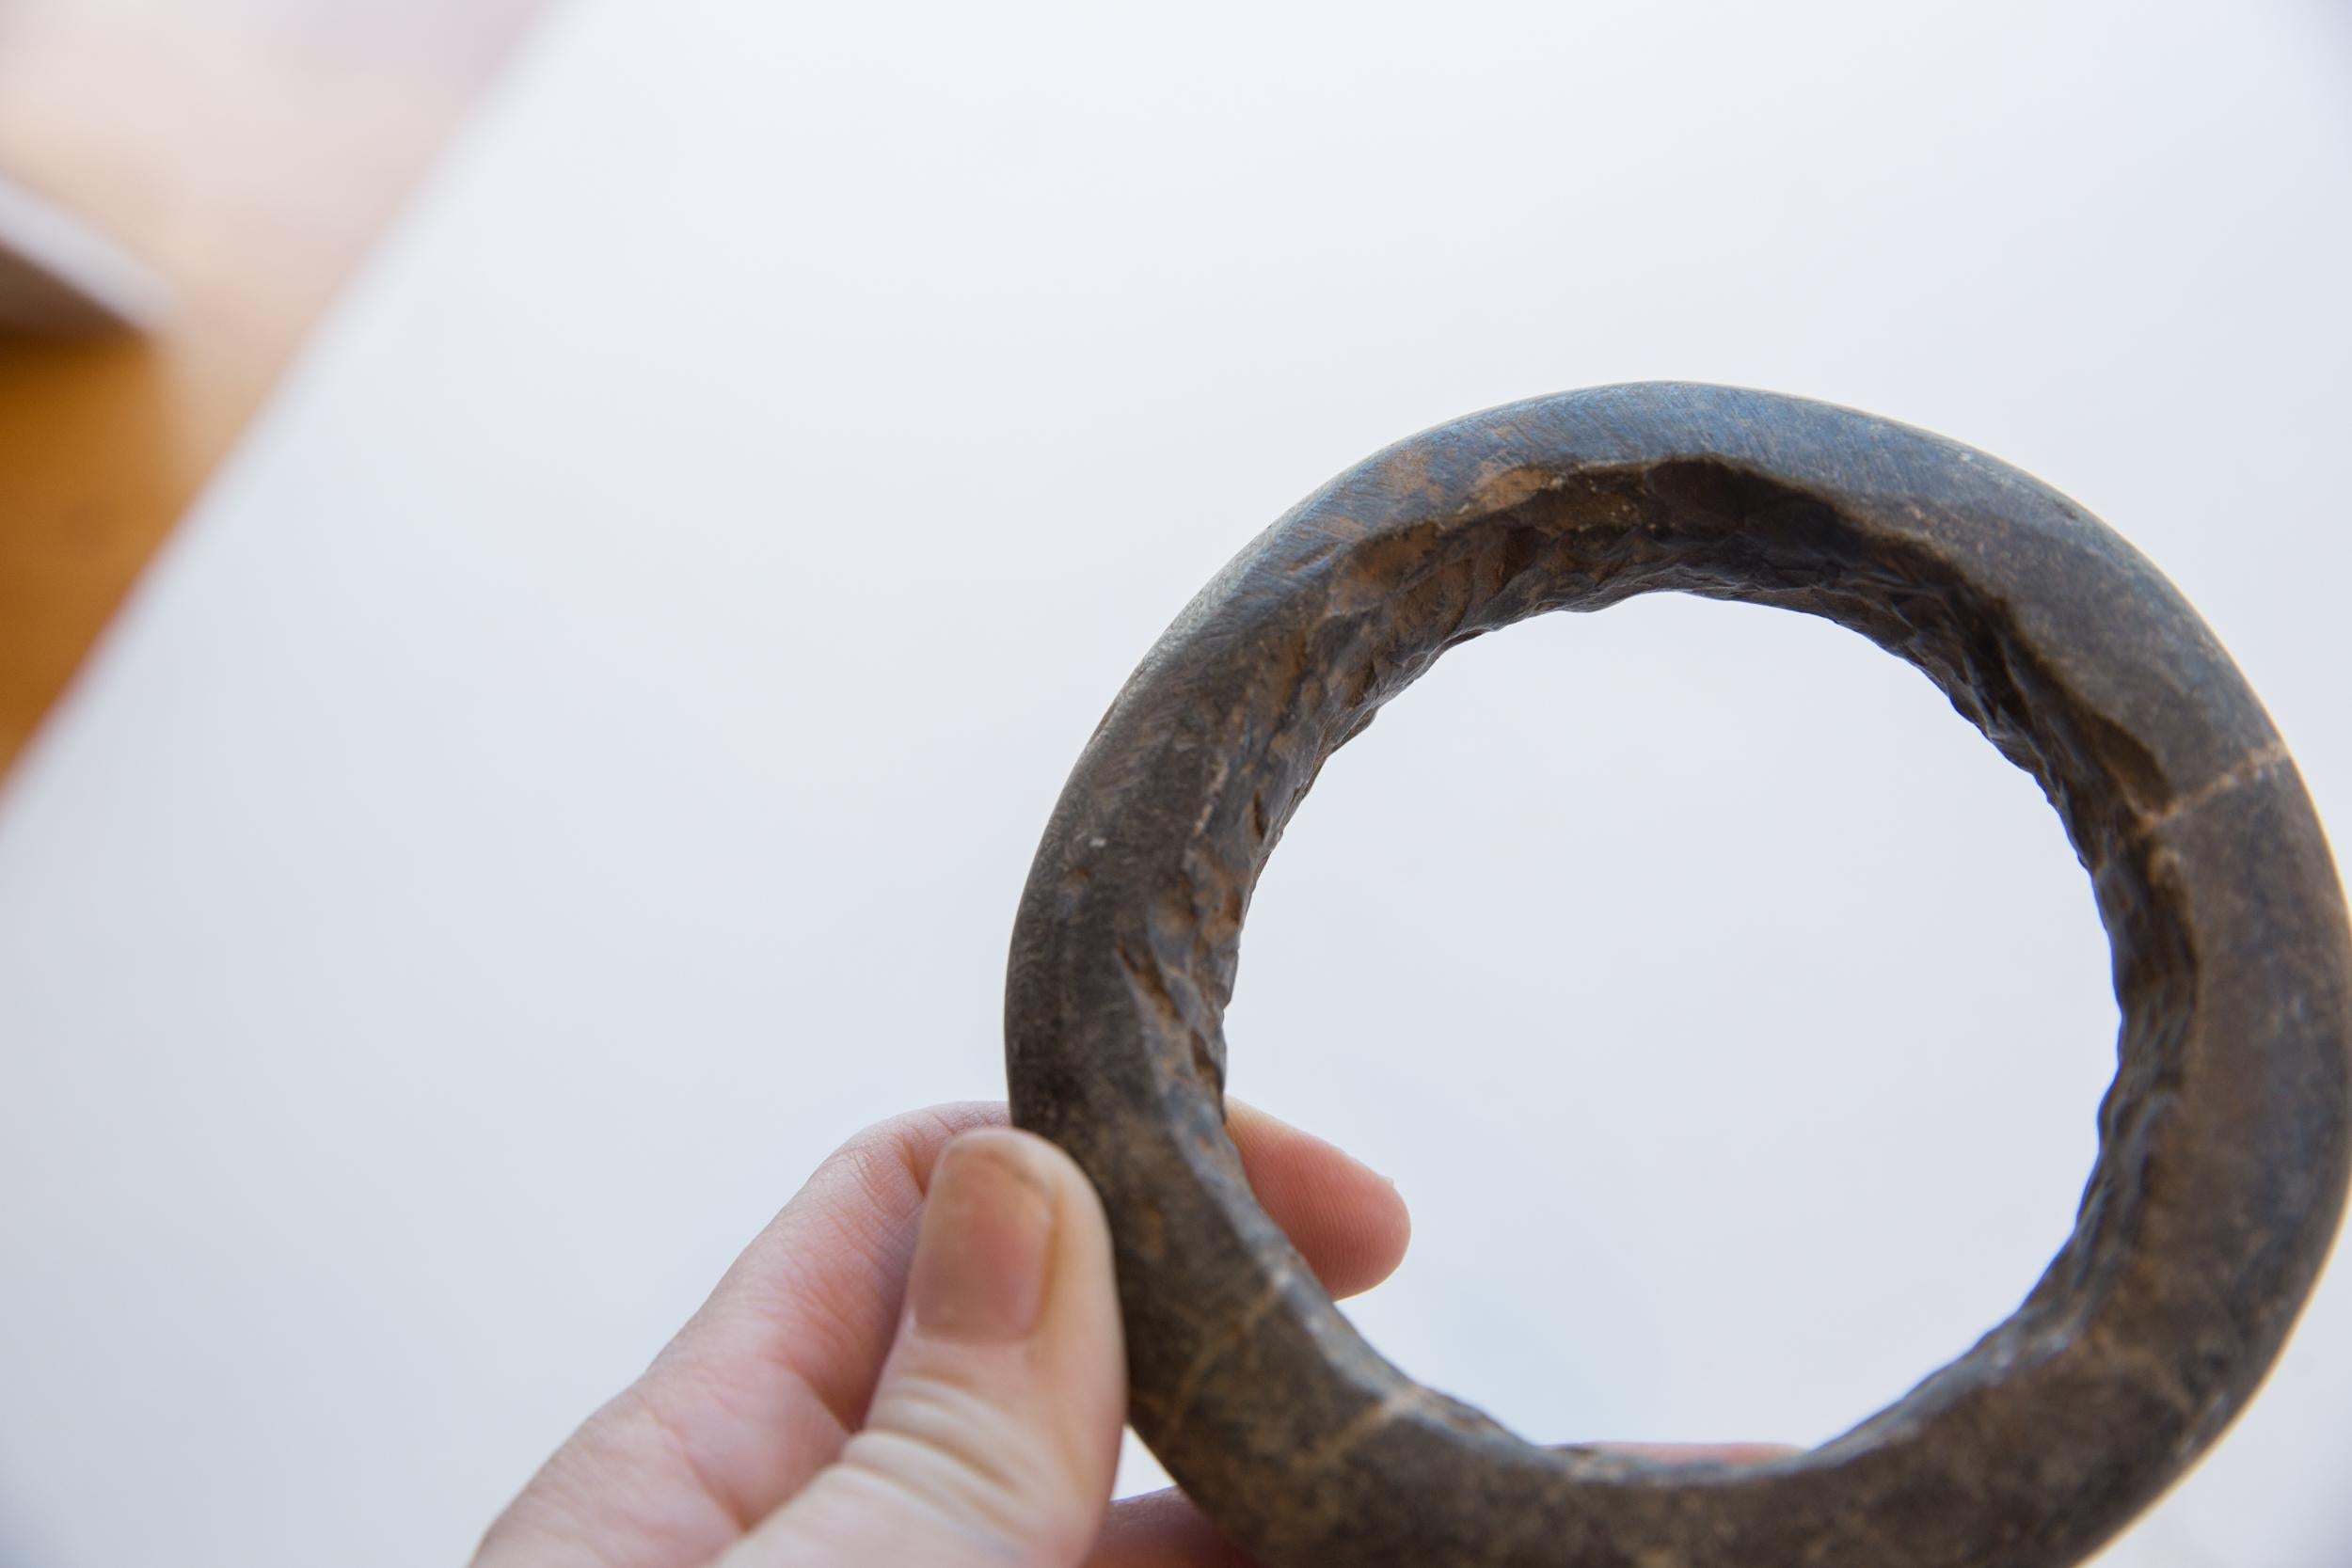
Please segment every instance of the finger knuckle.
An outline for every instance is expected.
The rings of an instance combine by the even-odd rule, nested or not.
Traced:
[[[964,1526],[1022,1550],[1025,1560],[1074,1563],[1083,1556],[1100,1524],[1099,1511],[1056,1443],[977,1393],[940,1379],[914,1376],[895,1382],[870,1426],[850,1439],[841,1463],[917,1495]]]

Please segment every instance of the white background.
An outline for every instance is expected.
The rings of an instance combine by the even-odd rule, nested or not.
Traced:
[[[2352,550],[2339,476],[2352,418],[2352,24],[2319,5],[794,6],[609,0],[555,17],[154,573],[0,806],[0,1553],[5,1568],[262,1568],[450,1562],[575,1420],[632,1375],[765,1217],[841,1136],[908,1104],[999,1093],[1000,966],[1025,866],[1069,764],[1136,657],[1222,560],[1310,487],[1394,437],[1497,401],[1619,379],[1746,383],[1864,406],[1990,449],[2084,499],[2168,569],[2239,656],[2334,821],[2352,820]],[[2070,1226],[2114,1048],[2105,951],[2086,885],[2042,801],[1912,672],[1832,626],[1773,612],[1666,598],[1522,627],[1457,653],[1327,769],[1262,888],[1231,1023],[1234,1090],[1357,1148],[1414,1203],[1415,1256],[1357,1319],[1404,1366],[1541,1438],[1824,1438],[1888,1401],[2008,1311]],[[2352,1287],[2326,1286],[2267,1394],[2209,1463],[2107,1559],[2114,1568],[2325,1568],[2352,1541]]]

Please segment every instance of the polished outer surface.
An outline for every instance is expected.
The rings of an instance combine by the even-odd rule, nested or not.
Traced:
[[[1731,388],[1648,384],[1566,394],[1483,413],[1393,447],[1326,486],[1256,540],[1179,616],[1105,715],[1052,816],[1019,911],[1008,990],[1008,1053],[1015,1119],[1066,1146],[1099,1185],[1114,1226],[1137,1431],[1206,1513],[1271,1568],[1502,1565],[1522,1568],[2026,1568],[2077,1562],[2158,1496],[2252,1395],[2311,1287],[2340,1218],[2346,1179],[2352,958],[2340,884],[2298,773],[2253,694],[2189,606],[2140,555],[2068,499],[2011,467],[1932,436],[1833,406]],[[1751,1469],[1656,1467],[1634,1459],[1538,1448],[1401,1374],[1359,1338],[1253,1199],[1222,1124],[1223,1032],[1244,911],[1269,851],[1324,761],[1449,645],[1547,609],[1594,610],[1656,589],[1772,604],[1830,617],[1920,667],[2009,757],[2042,782],[2096,886],[2122,1014],[2119,1073],[2101,1113],[2101,1152],[2073,1236],[2016,1314],[1889,1409],[1817,1451]]]

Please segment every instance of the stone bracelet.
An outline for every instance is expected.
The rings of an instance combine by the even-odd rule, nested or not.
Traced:
[[[1201,1509],[1270,1568],[2047,1568],[2080,1561],[2157,1497],[2252,1396],[2312,1287],[2342,1214],[2352,1139],[2352,938],[2326,841],[2295,766],[2252,691],[2189,605],[2141,555],[2072,501],[2014,468],[1939,437],[1858,413],[1754,390],[1641,384],[1565,394],[1487,411],[1394,446],[1326,485],[1249,545],[1180,615],[1125,686],[1087,747],[1050,820],[1019,909],[1007,989],[1007,1050],[1014,1119],[1065,1146],[1098,1185],[1113,1227],[1136,1430]],[[1255,1200],[1223,1126],[1223,1020],[1246,905],[1271,849],[1325,760],[1449,646],[1542,610],[1595,609],[1662,589],[1822,614],[1918,666],[2006,755],[2040,781],[2091,877],[2111,945],[2122,1020],[2118,1073],[2101,1111],[2099,1157],[2072,1237],[2014,1315],[1889,1408],[1816,1450],[1754,1466],[1685,1466],[1534,1444],[1404,1375],[1361,1339]]]

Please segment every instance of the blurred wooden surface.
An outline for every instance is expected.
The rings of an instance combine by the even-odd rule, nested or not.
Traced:
[[[536,0],[0,0],[0,171],[93,221],[161,274],[172,294],[165,326],[150,339],[59,344],[0,338],[0,771],[20,752],[145,564],[225,454],[308,331],[391,216],[536,8]]]

